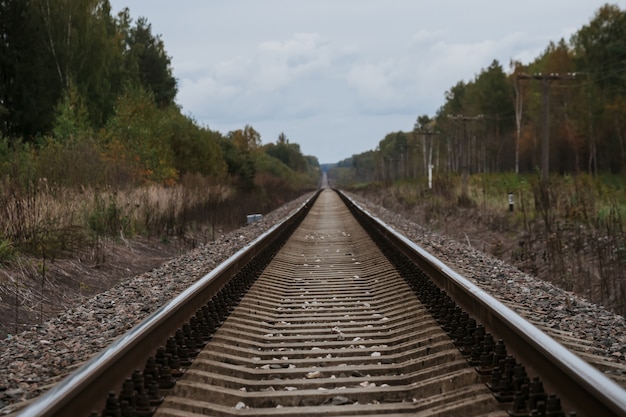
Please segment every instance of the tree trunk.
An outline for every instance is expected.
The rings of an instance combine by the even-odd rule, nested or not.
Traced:
[[[620,148],[621,157],[620,166],[621,166],[620,171],[622,173],[626,172],[626,152],[624,144],[624,141],[622,133],[619,122],[619,119],[617,115],[614,115],[614,122],[615,128],[619,142]]]
[[[517,79],[516,78],[515,85],[515,91],[516,95],[515,106],[516,135],[515,152],[515,173],[519,175],[519,153],[521,134],[521,123],[523,107],[523,102]]]

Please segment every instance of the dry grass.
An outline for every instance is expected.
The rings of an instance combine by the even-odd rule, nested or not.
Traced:
[[[483,242],[480,248],[516,266],[522,270],[545,280],[550,281],[569,291],[575,292],[622,315],[626,314],[626,220],[623,188],[626,184],[615,183],[615,179],[602,180],[582,176],[554,178],[543,192],[538,182],[521,178],[517,180],[504,175],[491,178],[472,178],[469,196],[472,204],[460,205],[456,196],[460,192],[450,182],[446,192],[426,189],[423,184],[399,184],[386,188],[356,190],[362,195],[433,229],[462,241],[469,239]],[[515,196],[515,211],[508,212],[507,191],[513,191]],[[550,204],[541,202],[546,194]]]
[[[246,224],[246,214],[267,213],[304,192],[277,186],[242,194],[227,184],[215,183],[199,175],[189,175],[173,186],[150,185],[136,188],[90,187],[74,188],[51,185],[47,180],[41,180],[26,187],[5,179],[0,185],[0,316],[10,318],[0,330],[12,332],[56,314],[69,294],[73,297],[92,294],[107,287],[107,283],[91,277],[110,270],[109,282],[126,272],[149,260],[133,261],[133,265],[125,265],[129,258],[116,254],[135,251],[140,242],[155,242],[145,247],[148,254],[151,247],[158,245],[160,249],[149,257],[155,259],[166,254],[180,253],[215,239],[218,233],[227,232]],[[64,268],[77,272],[75,277],[67,276]]]
[[[49,185],[45,178],[26,188],[5,180],[0,189],[0,241],[23,252],[52,259],[65,253],[83,249],[87,243],[96,244],[98,240],[105,238],[124,239],[138,234],[150,236],[165,236],[175,232],[182,234],[191,221],[207,221],[211,216],[210,210],[219,211],[219,205],[234,197],[234,190],[226,185],[213,184],[205,180],[191,178],[186,182],[171,187],[154,185],[130,189],[98,188],[94,187],[74,189]],[[205,219],[198,218],[197,213],[205,213]]]

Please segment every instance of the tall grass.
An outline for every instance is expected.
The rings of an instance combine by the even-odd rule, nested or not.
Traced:
[[[248,193],[241,193],[228,184],[215,182],[200,175],[186,175],[174,186],[150,185],[134,188],[90,187],[74,188],[50,183],[46,180],[27,182],[25,186],[18,181],[6,177],[0,181],[0,300],[4,300],[0,310],[14,310],[15,326],[10,328],[7,323],[0,326],[5,331],[21,328],[25,315],[19,311],[27,308],[31,314],[37,312],[38,321],[42,321],[51,309],[50,296],[57,284],[53,275],[49,273],[50,263],[61,257],[79,257],[82,263],[98,267],[106,264],[108,251],[114,243],[127,243],[131,238],[139,236],[157,238],[164,242],[175,242],[177,249],[181,252],[213,240],[221,234],[246,224],[246,214],[268,212],[302,193],[268,177],[260,177],[256,180],[263,186]],[[8,307],[7,301],[15,299],[15,303]]]
[[[361,188],[357,191],[368,197],[378,194],[377,201],[397,211],[421,214],[420,220],[430,227],[439,228],[448,233],[446,220],[451,216],[464,216],[480,227],[499,233],[498,242],[494,242],[489,249],[495,255],[512,262],[525,271],[582,295],[621,314],[626,314],[626,180],[620,177],[552,176],[547,184],[542,184],[538,176],[520,176],[513,174],[483,174],[470,177],[469,202],[459,202],[460,180],[454,176],[435,177],[432,190],[427,189],[423,182],[397,183],[390,188],[373,190]],[[510,213],[508,205],[508,193],[514,196],[514,210]]]
[[[215,208],[234,196],[234,190],[226,185],[213,184],[207,180],[190,185],[183,183],[170,187],[155,185],[126,189],[88,187],[77,190],[72,188],[49,185],[45,179],[24,188],[5,179],[0,185],[0,237],[27,253],[36,253],[44,248],[52,258],[65,252],[73,252],[95,238],[122,238],[136,235],[163,236],[182,233],[191,221],[202,221],[201,215],[210,216],[204,209]]]

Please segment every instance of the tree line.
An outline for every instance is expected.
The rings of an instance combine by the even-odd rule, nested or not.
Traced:
[[[568,41],[551,42],[541,54],[530,63],[510,61],[508,71],[496,59],[469,81],[459,81],[445,93],[445,101],[434,116],[419,115],[411,132],[391,132],[381,140],[377,149],[357,155],[340,162],[339,166],[350,167],[359,180],[393,180],[427,175],[429,165],[434,171],[464,174],[498,172],[530,173],[544,169],[545,174],[606,173],[617,174],[626,172],[626,42],[626,13],[616,5],[606,4],[598,10],[588,24],[579,29]]]
[[[85,252],[96,263],[103,262],[107,240],[143,235],[167,240],[172,236],[192,246],[198,241],[214,238],[219,231],[240,227],[249,213],[264,213],[317,186],[320,165],[315,157],[303,155],[298,144],[281,134],[274,143],[263,144],[259,133],[250,125],[225,133],[210,129],[182,112],[176,101],[178,86],[165,45],[146,18],[133,19],[126,8],[113,17],[109,0],[2,0],[0,4],[0,265],[9,264],[22,254],[48,259]]]
[[[178,87],[164,43],[144,16],[134,20],[126,8],[113,17],[109,0],[4,0],[0,5],[0,178],[20,179],[22,184],[41,178],[65,186],[133,186],[147,184],[174,185],[186,174],[196,174],[232,184],[243,190],[254,188],[259,174],[278,176],[290,185],[316,183],[318,166],[316,158],[303,156],[297,144],[291,143],[283,136],[275,143],[262,147],[259,134],[250,126],[224,134],[200,125],[192,117],[182,114],[175,101]]]

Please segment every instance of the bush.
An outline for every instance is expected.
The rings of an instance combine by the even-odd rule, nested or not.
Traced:
[[[107,163],[102,157],[97,143],[91,139],[71,139],[61,142],[48,138],[37,154],[37,174],[38,178],[46,178],[48,182],[59,186],[76,187],[103,186],[106,182],[106,174],[109,170]]]
[[[108,201],[98,193],[95,193],[92,210],[88,218],[88,225],[90,230],[98,236],[117,236],[121,231],[129,234],[129,220],[127,216],[123,214],[117,203],[115,194],[108,196]]]
[[[0,238],[0,264],[5,264],[10,263],[14,259],[15,253],[12,243],[8,240]]]
[[[170,144],[171,134],[167,127],[167,114],[157,107],[152,96],[140,89],[130,91],[118,100],[115,113],[107,123],[103,139],[106,144],[108,157],[114,160],[122,158],[125,164],[133,168],[135,178],[138,183],[153,182],[165,184],[174,184],[178,177],[178,172],[174,166],[174,156]]]

